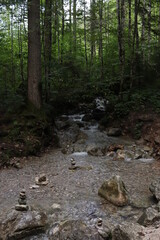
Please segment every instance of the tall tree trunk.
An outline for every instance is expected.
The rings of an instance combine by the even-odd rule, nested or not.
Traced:
[[[132,11],[131,8],[131,0],[128,0],[129,8],[129,15],[128,28],[128,44],[130,48],[131,46],[131,25],[132,21],[131,16]]]
[[[132,52],[131,60],[132,62],[131,67],[132,75],[133,73],[138,65],[138,60],[139,62],[138,58],[139,54],[138,53],[139,47],[139,43],[138,26],[138,15],[140,0],[135,0],[135,7],[134,12],[135,16],[134,17],[134,26],[133,41]],[[133,76],[130,83],[130,90],[132,89],[133,83]]]
[[[76,9],[77,5],[77,0],[73,0],[73,49],[75,56],[76,54],[76,49],[77,45],[76,47],[77,43],[75,42],[77,42],[76,33],[77,23],[76,19],[77,11]]]
[[[44,26],[44,54],[45,60],[44,64],[45,70],[45,97],[47,102],[50,94],[50,79],[51,61],[51,49],[52,35],[51,28],[52,30],[51,20],[51,16],[52,12],[51,7],[51,0],[46,0],[45,3],[45,9]]]
[[[93,63],[96,52],[95,39],[96,20],[95,7],[95,0],[91,0],[90,8],[91,14],[90,12],[91,16],[90,15],[91,21],[90,26],[91,30],[90,28],[91,34],[91,66]]]
[[[160,2],[159,5],[159,30],[158,28],[159,32],[159,36],[158,39],[159,46],[160,48]]]
[[[64,43],[64,25],[65,27],[64,23],[65,19],[64,12],[64,0],[61,0],[61,4],[62,4],[61,8],[62,12],[62,20],[61,35],[62,35],[61,40],[61,64],[63,61],[63,56],[64,48],[63,50],[64,46],[63,47]]]
[[[82,3],[84,4],[84,37],[85,51],[85,56],[86,66],[88,66],[88,62],[87,49],[87,41],[86,28],[86,2]]]
[[[148,2],[149,6],[148,9],[148,50],[149,48],[148,53],[148,62],[150,59],[150,49],[151,35],[151,0],[149,0],[149,4]]]
[[[13,9],[11,9],[11,26],[10,24],[11,28],[11,32],[10,30],[11,34],[11,72],[12,86],[15,92],[15,74],[14,59],[14,54],[13,39]]]
[[[28,0],[28,99],[36,108],[40,109],[41,107],[41,93],[40,89],[41,79],[41,53],[40,32],[40,0]]]
[[[102,27],[103,21],[103,0],[99,0],[99,56],[101,63],[101,77],[103,77],[103,36],[102,29],[103,25]]]
[[[124,76],[124,72],[125,58],[125,54],[124,37],[124,33],[125,17],[125,4],[124,0],[117,0],[117,8],[118,24],[118,38],[119,52],[120,68],[121,73],[120,76],[120,88],[119,95],[121,99],[123,98],[122,91],[123,93]]]
[[[72,0],[69,0],[69,30],[70,34],[69,39],[70,43],[69,41],[69,52],[72,53]]]

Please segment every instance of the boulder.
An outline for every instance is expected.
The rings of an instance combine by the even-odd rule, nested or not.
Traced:
[[[122,134],[122,132],[120,128],[110,128],[107,133],[108,136],[117,137],[121,136]]]
[[[37,235],[41,233],[44,233],[46,228],[47,222],[47,217],[45,213],[41,211],[35,210],[29,210],[26,212],[21,212],[14,210],[13,211],[6,215],[5,219],[0,221],[0,231],[2,239],[15,240],[19,239],[23,239],[25,237]]]
[[[149,189],[155,198],[159,201],[160,201],[160,178],[157,178],[157,179],[153,181],[150,185]]]
[[[105,146],[101,147],[93,145],[89,145],[91,146],[88,146],[86,150],[88,154],[88,155],[95,156],[104,156],[106,154],[107,150]]]
[[[104,240],[103,234],[98,232],[98,229],[89,227],[83,222],[80,220],[66,220],[66,221],[58,223],[55,223],[52,227],[49,232],[49,239],[57,240],[61,239],[74,240]],[[109,238],[104,238],[107,240],[107,239],[109,240]]]
[[[138,221],[138,223],[144,226],[146,226],[154,224],[155,222],[160,220],[160,212],[154,208],[153,207],[149,207],[149,209],[148,207],[140,217]]]
[[[139,240],[143,239],[143,234],[144,236],[143,229],[144,231],[143,227],[138,224],[129,223],[126,223],[119,225],[117,227],[116,226],[112,233],[112,240]]]
[[[98,192],[98,194],[110,202],[117,206],[124,206],[128,204],[129,198],[128,200],[128,195],[126,189],[126,188],[123,181],[121,180],[120,176],[114,176],[108,180],[105,181],[100,188]]]
[[[59,130],[57,134],[59,141],[59,147],[66,147],[66,145],[71,144],[76,142],[80,131],[79,127],[76,123],[72,122],[72,125],[70,121],[70,123],[71,125],[66,129],[64,129],[60,131]]]

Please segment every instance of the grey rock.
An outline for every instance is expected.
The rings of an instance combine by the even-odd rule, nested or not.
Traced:
[[[160,201],[160,178],[159,178],[155,180],[150,184],[150,185],[149,189],[155,198],[159,201]]]
[[[105,181],[100,188],[98,192],[98,194],[110,202],[117,206],[123,206],[127,205],[129,200],[125,185],[124,186],[124,182],[121,180],[120,176],[115,176],[111,178],[110,179]]]
[[[102,240],[106,239],[107,240],[109,238],[105,238],[98,233],[98,229],[89,227],[83,222],[79,220],[68,220],[66,221],[54,224],[50,230],[49,231],[49,239],[52,240],[60,240],[58,239],[66,240],[64,239],[71,240]]]
[[[0,221],[0,231],[2,239],[13,240],[22,239],[25,237],[37,235],[40,233],[43,233],[47,224],[47,218],[45,213],[40,211],[34,210],[33,211],[29,210],[26,212],[21,212],[13,210],[13,211],[6,215],[5,219]]]
[[[112,240],[139,240],[143,239],[143,229],[144,231],[143,227],[138,224],[129,223],[125,223],[121,225],[116,226],[112,233]]]
[[[68,128],[64,130],[64,129],[60,131],[59,130],[57,134],[59,141],[59,147],[65,148],[66,146],[76,142],[77,141],[80,130],[78,125],[76,123],[72,122]]]
[[[95,156],[104,156],[106,154],[107,150],[108,149],[104,146],[102,147],[94,145],[90,145],[88,146],[87,146],[86,150],[88,154],[88,155]]]
[[[25,204],[27,203],[22,204],[20,203],[15,206],[15,210],[20,211],[28,211],[29,207]],[[19,202],[20,202],[20,201],[19,200]]]
[[[144,226],[148,226],[151,225],[157,221],[159,221],[160,219],[160,212],[154,208],[152,207],[148,207],[150,208],[147,208],[138,220],[138,223]]]

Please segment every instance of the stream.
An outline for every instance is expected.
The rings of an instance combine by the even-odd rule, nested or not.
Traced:
[[[136,222],[144,209],[153,203],[152,195],[149,190],[150,183],[159,176],[159,163],[150,157],[146,158],[141,158],[132,160],[127,158],[124,160],[116,160],[112,157],[107,155],[101,156],[96,156],[88,155],[86,150],[88,146],[93,145],[100,147],[107,146],[114,144],[122,144],[127,151],[133,151],[133,149],[140,149],[144,147],[136,145],[133,140],[122,137],[108,137],[106,132],[101,132],[98,127],[98,123],[94,122],[85,122],[81,121],[84,115],[69,115],[68,118],[78,123],[83,122],[80,127],[81,132],[88,136],[87,138],[75,143],[75,149],[81,149],[72,153],[63,154],[60,149],[51,149],[39,157],[30,157],[23,160],[21,169],[5,169],[1,170],[0,179],[1,198],[0,199],[0,209],[1,215],[13,208],[17,202],[18,196],[22,188],[26,188],[27,201],[30,206],[39,207],[45,210],[50,218],[58,221],[64,219],[80,219],[86,222],[90,225],[94,225],[98,218],[102,218],[104,221],[108,221],[112,226],[123,221],[129,221]],[[117,207],[98,196],[98,190],[104,181],[114,175],[120,175],[126,186],[130,197],[130,204],[125,207]],[[48,185],[39,187],[34,189],[32,187],[35,183],[35,177],[44,172],[48,180]],[[69,170],[70,164],[70,160],[73,156],[78,167],[76,170]],[[55,212],[53,212],[52,205],[57,203],[60,208]]]

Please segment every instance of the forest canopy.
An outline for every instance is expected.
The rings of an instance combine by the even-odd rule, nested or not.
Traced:
[[[16,105],[24,103],[29,95],[28,91],[36,88],[39,93],[38,101],[49,102],[62,95],[64,99],[76,100],[81,101],[87,99],[93,98],[98,95],[108,98],[112,98],[116,96],[121,100],[125,98],[129,99],[136,89],[144,89],[154,87],[159,87],[160,69],[160,2],[156,0],[93,0],[89,1],[77,0],[32,0],[28,1],[24,0],[5,1],[0,2],[0,67],[0,98],[2,106],[11,102]],[[30,90],[27,86],[31,74],[33,79],[33,71],[30,75],[28,69],[37,67],[39,72],[38,81],[36,87],[31,83]],[[29,30],[29,17],[30,5],[38,4],[40,8],[33,8],[31,13],[34,20],[30,22],[31,26],[35,23],[37,24],[36,37],[30,34],[34,32]],[[30,52],[32,55],[29,59],[29,49],[36,38],[39,39],[39,44],[35,42],[35,44]],[[33,67],[33,59],[35,48],[40,48]],[[29,35],[32,39],[29,43]],[[39,14],[35,9],[38,9]]]

